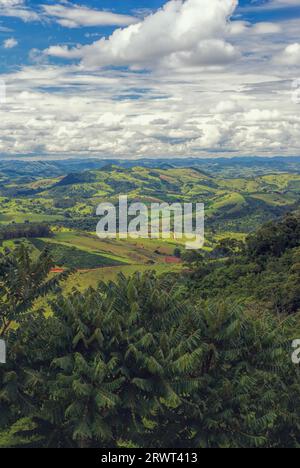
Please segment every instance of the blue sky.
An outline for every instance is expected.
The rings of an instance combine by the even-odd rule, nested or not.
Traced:
[[[41,18],[36,21],[25,21],[17,17],[0,17],[1,27],[10,29],[7,31],[0,31],[0,36],[2,43],[13,36],[18,42],[18,46],[13,50],[2,47],[0,51],[0,71],[5,71],[10,68],[30,62],[30,50],[37,47],[45,49],[50,45],[59,43],[70,44],[89,44],[94,34],[108,36],[114,31],[115,25],[78,28],[66,28],[58,24],[52,19],[41,12],[41,5],[56,5],[61,2],[54,0],[46,0],[42,2],[29,0],[24,3],[27,9],[36,12]],[[239,8],[236,12],[237,17],[253,23],[264,21],[279,22],[285,19],[300,17],[300,0],[298,5],[290,5],[272,8],[272,1],[268,0],[259,1],[240,0]],[[103,10],[130,16],[142,15],[149,11],[155,11],[166,3],[164,0],[100,0],[84,0],[71,3],[87,7],[91,9]],[[263,8],[267,6],[271,8]]]
[[[18,42],[18,46],[14,51],[7,49],[1,48],[1,53],[0,70],[5,70],[9,67],[14,67],[21,64],[29,63],[29,51],[37,46],[40,48],[46,48],[52,44],[62,43],[75,44],[79,42],[83,44],[87,44],[92,41],[90,35],[98,34],[107,36],[113,32],[116,26],[99,26],[79,28],[66,28],[49,19],[24,22],[22,19],[14,17],[0,17],[1,26],[11,31],[0,31],[0,37],[4,40],[13,36]],[[70,2],[93,9],[110,11],[116,13],[135,16],[137,14],[143,14],[143,10],[155,10],[161,7],[165,2],[158,0],[136,0],[132,1],[116,0],[112,1],[106,0],[84,0],[77,2]],[[41,5],[57,5],[60,1],[51,1],[47,0],[40,2],[27,0],[26,6],[34,11],[39,13],[41,10]]]
[[[5,84],[6,100],[0,104],[0,154],[12,156],[35,155],[42,157],[97,156],[140,157],[207,156],[222,153],[230,155],[300,155],[299,141],[300,77],[300,0],[129,0],[85,0],[73,2],[65,0],[0,0],[0,82]]]

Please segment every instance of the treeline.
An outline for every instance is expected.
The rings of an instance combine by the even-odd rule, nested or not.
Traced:
[[[73,218],[71,213],[66,212],[65,215],[65,219],[62,221],[57,221],[56,223],[57,225],[71,229],[90,232],[95,232],[97,224],[98,224],[100,218],[95,216],[88,216],[77,218]]]
[[[267,223],[255,233],[249,236],[246,242],[247,252],[251,258],[256,258],[281,257],[287,250],[300,246],[300,219],[295,215],[289,214],[280,221]]]
[[[193,296],[197,295],[204,299],[219,297],[225,297],[253,304],[283,315],[295,313],[300,310],[300,220],[298,216],[290,214],[279,221],[268,223],[247,238],[245,242],[228,239],[221,240],[212,253],[205,256],[195,252],[183,254],[183,259],[191,272],[189,276],[185,278],[184,282],[188,291],[193,291]]]
[[[52,232],[49,225],[40,223],[38,224],[24,223],[26,224],[13,224],[4,226],[0,228],[0,241],[14,239],[27,238],[50,237],[52,236]]]

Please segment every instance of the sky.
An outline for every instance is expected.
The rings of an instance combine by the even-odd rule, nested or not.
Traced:
[[[0,0],[0,157],[68,158],[73,157],[126,158],[218,157],[224,156],[300,156],[300,0],[80,0],[73,2],[65,0]]]

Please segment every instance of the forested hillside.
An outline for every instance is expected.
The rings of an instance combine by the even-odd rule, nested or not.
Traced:
[[[247,237],[245,242],[224,239],[216,246],[214,250],[206,255],[198,253],[185,253],[184,258],[186,264],[192,270],[187,280],[188,289],[191,288],[204,299],[227,296],[233,300],[243,301],[244,304],[253,305],[279,313],[285,314],[297,312],[300,308],[300,216],[289,214],[280,221],[269,223]]]

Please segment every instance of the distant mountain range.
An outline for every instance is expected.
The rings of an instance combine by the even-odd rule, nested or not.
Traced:
[[[116,160],[84,159],[46,160],[35,161],[23,159],[17,160],[0,159],[0,176],[2,176],[2,180],[8,177],[23,177],[35,179],[37,177],[58,177],[70,173],[76,173],[88,170],[102,169],[106,171],[109,167],[118,165],[123,168],[131,168],[137,166],[150,168],[165,169],[188,167],[197,168],[211,175],[220,175],[224,177],[236,177],[248,175],[253,176],[279,172],[300,173],[300,157],[281,157],[271,158],[249,157],[238,157],[234,158],[213,158],[201,159],[193,158],[171,159],[152,159],[130,160]]]

